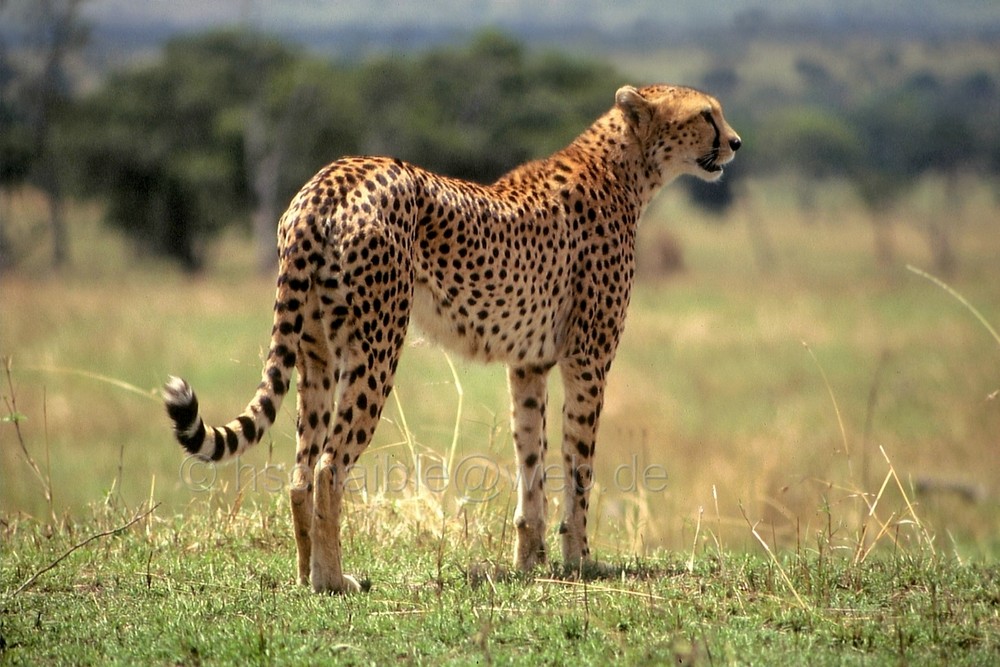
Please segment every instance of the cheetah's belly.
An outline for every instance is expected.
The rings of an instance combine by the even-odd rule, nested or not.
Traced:
[[[420,330],[436,343],[447,349],[481,362],[499,361],[513,365],[550,363],[557,360],[563,344],[564,319],[555,308],[543,309],[521,312],[502,298],[486,299],[473,308],[438,297],[426,282],[418,282],[414,289],[413,319]]]

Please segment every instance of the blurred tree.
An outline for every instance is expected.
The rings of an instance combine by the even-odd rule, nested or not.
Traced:
[[[857,161],[849,165],[847,174],[868,210],[868,218],[872,225],[875,258],[882,267],[891,267],[895,257],[895,235],[891,207],[911,183],[916,170],[913,163],[914,149],[920,140],[918,109],[909,96],[879,94],[854,111],[852,120],[859,133],[864,149]]]
[[[819,179],[845,174],[862,159],[865,148],[857,128],[835,111],[822,108],[800,105],[771,115],[759,128],[760,158],[782,168],[793,165],[796,171],[803,172],[809,178]]]
[[[16,186],[27,180],[32,162],[32,134],[29,123],[27,106],[18,96],[19,73],[10,61],[10,56],[2,43],[0,43],[0,99],[0,187]]]
[[[381,59],[366,64],[360,76],[369,123],[362,149],[367,152],[391,154],[440,172],[482,182],[491,181],[523,161],[553,152],[567,143],[613,103],[613,93],[623,80],[611,67],[553,53],[534,55],[526,53],[519,43],[497,32],[484,32],[463,48],[436,49],[413,60]]]
[[[100,91],[83,101],[69,144],[83,166],[84,186],[104,193],[109,197],[108,219],[150,252],[166,254],[193,272],[201,267],[208,242],[224,227],[256,216],[258,229],[269,228],[261,262],[266,255],[273,258],[275,213],[322,161],[353,148],[359,120],[352,110],[351,84],[333,67],[311,61],[268,38],[242,32],[220,32],[170,41],[160,62],[111,77]]]
[[[207,242],[223,227],[251,217],[260,248],[260,265],[273,263],[274,229],[284,204],[319,167],[346,153],[390,154],[457,177],[489,182],[522,161],[562,147],[612,104],[614,91],[621,81],[613,69],[552,54],[529,56],[517,42],[493,31],[481,34],[461,49],[437,49],[411,60],[381,58],[353,70],[309,58],[263,37],[232,31],[179,39],[167,44],[162,61],[112,76],[98,92],[82,102],[66,151],[77,156],[87,177],[80,185],[109,195],[108,219],[152,252],[170,255],[192,271],[201,267]]]
[[[701,84],[705,90],[712,91],[712,94],[719,98],[727,98],[734,94],[738,87],[740,82],[740,78],[737,69],[734,65],[724,64],[718,64],[707,71],[701,78]]]
[[[243,135],[246,168],[254,198],[253,231],[258,251],[258,267],[268,272],[276,262],[275,243],[276,224],[286,204],[300,187],[322,165],[345,153],[357,153],[363,127],[355,75],[320,61],[301,58],[278,72],[259,93],[246,115]]]
[[[51,233],[53,266],[60,267],[69,261],[70,251],[63,211],[65,164],[54,145],[59,116],[69,102],[71,93],[65,70],[67,59],[84,45],[89,33],[79,11],[85,0],[38,0],[32,4],[9,7],[0,3],[0,13],[4,13],[6,20],[17,24],[26,39],[25,60],[19,67],[14,65],[5,48],[0,48],[0,89],[3,93],[0,103],[0,186],[7,187],[29,182],[45,195],[48,206],[48,225]],[[0,219],[0,270],[12,260],[12,250],[4,222]]]
[[[4,43],[0,41],[0,190],[8,190],[21,184],[27,179],[31,164],[31,134],[28,127],[26,109],[20,104],[14,102],[18,80],[17,71],[11,60],[9,52]],[[9,226],[10,222],[0,208],[0,272],[4,271],[14,262],[16,253],[14,241]]]
[[[797,105],[773,113],[760,124],[753,157],[754,162],[768,164],[767,170],[792,171],[802,177],[794,180],[799,201],[804,210],[811,212],[815,207],[816,183],[825,179],[846,176],[861,162],[865,152],[865,147],[856,127],[835,110],[816,106]]]
[[[961,210],[961,198],[959,182],[963,172],[978,171],[987,167],[990,159],[981,151],[977,151],[978,140],[966,117],[967,109],[963,108],[961,113],[949,108],[937,113],[929,122],[928,134],[935,140],[926,142],[921,153],[917,158],[925,171],[942,174],[946,182],[945,195],[948,210],[956,212]],[[951,276],[957,268],[958,260],[952,240],[954,221],[935,214],[928,219],[925,227],[927,240],[936,273],[945,277]]]
[[[827,65],[820,60],[810,56],[801,56],[795,60],[794,67],[797,74],[801,77],[808,88],[814,90],[827,88],[834,84],[835,80]]]
[[[203,241],[227,223],[230,217],[247,211],[241,135],[225,114],[254,94],[254,87],[268,75],[267,67],[277,65],[286,54],[275,45],[233,33],[180,39],[168,43],[162,62],[112,76],[100,91],[83,101],[71,139],[84,167],[85,185],[109,196],[107,219],[146,249],[173,257],[191,271],[201,266]]]
[[[896,89],[878,91],[853,109],[852,120],[862,138],[863,153],[848,172],[869,209],[875,232],[876,256],[882,264],[889,264],[893,258],[890,206],[918,181],[920,176],[930,173],[943,174],[952,186],[946,189],[950,198],[957,196],[957,179],[963,171],[978,170],[989,165],[980,138],[970,125],[970,118],[992,117],[997,121],[997,109],[975,108],[975,98],[966,100],[961,91],[961,83],[956,87],[943,82],[930,71],[918,71]],[[943,274],[951,274],[956,267],[957,259],[953,250],[949,221],[937,217],[928,221],[926,231],[936,270]],[[964,99],[961,107],[955,108],[954,99]]]

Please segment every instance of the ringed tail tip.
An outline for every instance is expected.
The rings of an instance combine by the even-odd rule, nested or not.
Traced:
[[[163,387],[162,394],[167,413],[173,423],[175,434],[181,445],[190,453],[198,454],[205,436],[205,428],[199,414],[199,407],[197,398],[191,386],[184,380],[178,377],[171,376]]]

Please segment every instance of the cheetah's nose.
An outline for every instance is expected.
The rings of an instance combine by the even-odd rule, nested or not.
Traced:
[[[729,140],[729,146],[733,151],[737,151],[741,147],[742,143],[741,139],[738,137]]]

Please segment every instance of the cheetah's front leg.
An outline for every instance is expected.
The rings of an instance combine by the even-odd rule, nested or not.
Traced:
[[[515,566],[523,571],[546,562],[545,540],[547,507],[544,485],[544,458],[547,448],[545,429],[546,386],[549,367],[537,366],[508,368],[508,377],[512,403],[512,428],[519,465],[518,474],[518,501],[515,513],[516,538],[515,553]]]
[[[606,373],[604,364],[588,363],[582,360],[568,360],[559,364],[564,386],[563,431],[562,451],[565,475],[564,491],[565,495],[564,517],[559,529],[562,540],[563,563],[568,566],[575,566],[588,559],[590,554],[587,538],[587,516],[590,492],[593,485],[594,475],[593,469],[597,428],[603,401]]]

